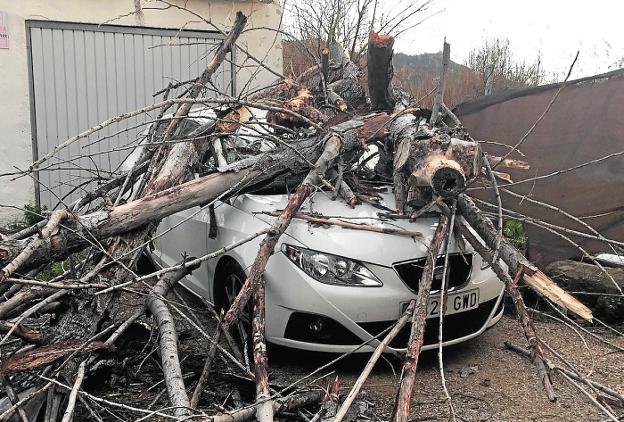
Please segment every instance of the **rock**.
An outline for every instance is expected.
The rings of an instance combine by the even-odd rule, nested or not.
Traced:
[[[595,293],[591,295],[575,294],[575,296],[592,309],[594,315],[609,322],[624,322],[624,297],[617,297],[620,293],[613,280],[624,291],[624,268],[606,267],[604,271],[598,266],[587,263],[567,260],[553,262],[544,269],[546,274],[558,282],[560,286],[570,292],[582,292]],[[613,278],[612,281],[607,275],[605,271]]]
[[[469,366],[461,368],[460,373],[460,377],[462,378],[466,378],[471,375],[475,374],[479,372],[479,367],[477,366]]]

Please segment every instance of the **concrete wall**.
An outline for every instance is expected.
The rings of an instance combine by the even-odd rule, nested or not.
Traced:
[[[32,0],[25,1],[0,0],[0,12],[6,13],[8,19],[9,49],[0,49],[0,174],[27,167],[32,161],[32,142],[30,122],[30,109],[26,35],[25,21],[29,19],[137,26],[177,29],[181,28],[207,30],[214,29],[199,18],[186,11],[173,8],[165,10],[149,10],[149,7],[163,7],[155,2],[141,2],[144,8],[141,14],[135,13],[135,0]],[[261,27],[278,28],[281,17],[281,8],[279,2],[267,2],[189,0],[185,2],[187,8],[227,30],[234,20],[236,11],[240,10],[248,16],[247,30]],[[4,224],[22,215],[21,211],[10,207],[34,203],[34,182],[26,176],[11,182],[8,177],[0,177],[0,224]],[[282,63],[281,40],[274,31],[260,29],[247,32],[239,40],[239,45],[264,62],[268,67],[281,73]],[[268,71],[254,66],[239,70],[236,83],[239,95],[243,90],[253,90],[274,82],[278,77]],[[241,65],[255,65],[240,49],[237,53],[237,62]]]

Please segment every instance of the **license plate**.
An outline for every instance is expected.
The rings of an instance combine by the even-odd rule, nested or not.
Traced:
[[[478,308],[479,304],[479,290],[477,289],[472,290],[459,293],[451,293],[447,295],[447,302],[445,315],[449,315],[459,313]],[[439,317],[441,308],[441,297],[437,295],[430,297],[427,311],[427,318]],[[403,314],[410,302],[402,303],[401,310],[401,314]]]

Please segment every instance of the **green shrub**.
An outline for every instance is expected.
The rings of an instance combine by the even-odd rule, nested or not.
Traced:
[[[48,281],[64,273],[63,262],[58,261],[52,263],[51,266],[40,272],[35,276],[35,279],[41,281]]]
[[[503,235],[518,249],[522,251],[525,249],[527,240],[526,229],[524,223],[521,221],[513,219],[508,219],[510,220],[505,221],[503,227]]]

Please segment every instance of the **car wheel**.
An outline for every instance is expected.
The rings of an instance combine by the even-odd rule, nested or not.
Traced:
[[[246,279],[246,274],[237,262],[231,260],[226,263],[221,274],[221,288],[219,306],[222,310],[227,311],[240,291]],[[237,342],[244,348],[251,350],[251,338],[252,304],[252,300],[250,300],[243,310],[231,332]]]

